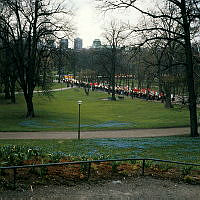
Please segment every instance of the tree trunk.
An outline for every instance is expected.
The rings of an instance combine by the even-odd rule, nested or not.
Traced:
[[[26,118],[31,118],[35,117],[34,111],[33,100],[32,102],[33,97],[33,93],[34,89],[33,83],[30,77],[29,78],[29,82],[26,88],[25,85],[23,89],[23,90],[26,103],[27,107],[27,111]]]
[[[164,86],[165,96],[165,108],[169,109],[173,107],[171,101],[171,90],[169,86]]]
[[[194,137],[199,136],[198,131],[197,116],[197,112],[196,97],[194,84],[193,69],[192,56],[192,52],[187,52],[190,50],[186,50],[187,54],[186,52],[187,66],[186,65],[187,76],[188,88],[189,98],[189,104],[190,116],[190,120],[191,136]]]
[[[26,118],[31,118],[35,117],[33,104],[32,97],[33,96],[27,95],[26,94],[25,98],[27,106],[27,111]]]
[[[110,79],[112,79],[111,84],[112,95],[111,100],[116,101],[115,92],[115,76],[116,75],[112,74],[112,78]]]
[[[190,123],[191,137],[195,137],[199,136],[198,132],[197,113],[196,96],[195,91],[194,78],[193,59],[191,43],[190,34],[190,26],[188,16],[187,18],[186,4],[185,0],[182,0],[182,10],[181,8],[182,13],[183,21],[185,46],[186,62],[187,82],[189,97],[189,103],[190,119]]]
[[[141,80],[138,79],[138,89],[141,89]]]
[[[12,77],[11,81],[11,85],[10,89],[11,93],[11,103],[15,104],[16,103],[15,92],[15,88],[16,78],[14,78]]]
[[[132,74],[132,79],[131,88],[134,89],[134,78]]]
[[[6,74],[4,78],[4,86],[5,88],[4,89],[5,99],[10,99],[10,85],[9,76]]]
[[[116,46],[114,45],[114,41],[113,41],[112,56],[112,64],[111,69],[112,67],[111,72],[111,82],[112,92],[112,96],[111,100],[116,101],[115,90],[115,77],[116,63],[116,55],[117,57]]]
[[[159,61],[158,68],[158,84],[159,92],[160,94],[163,88],[162,87],[162,82],[161,78],[162,78],[161,74],[161,70],[160,67],[161,69],[160,63]]]

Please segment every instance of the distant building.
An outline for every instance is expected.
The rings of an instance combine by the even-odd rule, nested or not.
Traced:
[[[55,40],[51,39],[48,39],[50,40],[47,40],[47,46],[49,49],[56,48]]]
[[[77,38],[75,39],[74,40],[74,49],[78,50],[76,49],[82,49],[83,42],[81,38]]]
[[[100,48],[101,46],[101,41],[98,39],[96,39],[93,41],[92,48]]]
[[[60,42],[60,48],[64,50],[68,49],[68,39],[61,39]]]

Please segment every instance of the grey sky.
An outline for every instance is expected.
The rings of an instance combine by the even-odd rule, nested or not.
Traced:
[[[75,26],[77,27],[77,36],[83,39],[83,46],[86,47],[91,46],[92,42],[95,38],[99,38],[101,33],[101,25],[100,18],[97,13],[94,5],[91,0],[73,0],[76,10],[76,14],[74,22],[75,22]]]
[[[102,39],[101,35],[104,29],[102,28],[107,24],[108,24],[110,20],[114,19],[121,20],[127,22],[133,23],[137,23],[140,18],[141,18],[140,13],[139,13],[132,9],[131,10],[123,11],[113,11],[105,14],[105,15],[99,11],[95,8],[95,0],[69,0],[72,2],[76,12],[76,15],[74,21],[75,25],[77,28],[77,33],[76,37],[79,37],[83,39],[83,47],[86,47],[91,46],[94,39]],[[143,0],[142,4],[146,5],[144,3],[145,1],[149,3],[152,0]]]

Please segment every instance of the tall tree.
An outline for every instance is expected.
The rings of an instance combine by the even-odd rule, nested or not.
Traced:
[[[10,43],[10,39],[7,26],[6,25],[2,23],[1,25],[0,38],[4,38],[4,40],[0,39],[0,67],[2,75],[4,86],[5,99],[11,99],[11,103],[15,103],[15,85],[17,77],[17,74],[15,66],[13,62],[12,63],[12,58],[10,46],[8,44]],[[0,4],[1,8],[1,11],[4,11],[2,10],[6,7],[2,4]],[[7,14],[8,18],[10,16],[9,13]]]
[[[110,51],[110,69],[107,70],[110,72],[110,80],[111,86],[112,100],[116,100],[115,93],[115,84],[116,86],[115,79],[118,53],[121,51],[121,48],[130,35],[131,31],[127,28],[127,25],[120,23],[119,23],[116,21],[111,21],[110,26],[106,29],[103,35],[105,39],[107,46],[107,50]]]
[[[171,16],[171,12],[166,13],[165,11],[166,7],[163,7],[163,9],[157,9],[156,12],[151,12],[143,8],[137,4],[139,0],[122,0],[118,1],[110,0],[96,0],[99,2],[104,4],[101,4],[102,9],[106,10],[124,8],[133,8],[140,12],[146,16],[156,19],[164,19],[168,21],[173,21],[181,27],[182,31],[181,33],[178,33],[173,30],[168,30],[162,27],[158,23],[155,27],[141,28],[137,31],[146,32],[156,30],[162,31],[166,31],[174,35],[173,41],[180,43],[184,47],[185,51],[186,62],[185,67],[186,65],[187,82],[189,97],[190,122],[191,132],[191,136],[194,137],[199,136],[198,132],[197,115],[196,97],[194,81],[194,70],[192,49],[191,40],[191,35],[192,31],[195,27],[196,24],[199,24],[200,14],[199,10],[200,6],[199,0],[164,0],[168,4],[177,11]],[[160,36],[155,37],[147,39],[149,40],[158,39],[169,40],[169,38]]]
[[[59,3],[53,4],[54,2],[50,0],[0,0],[0,3],[4,5],[4,6],[0,15],[0,31],[3,31],[3,28],[6,27],[11,42],[7,44],[12,51],[13,61],[15,63],[19,77],[18,81],[23,91],[27,107],[27,112],[26,117],[30,118],[35,116],[34,112],[33,101],[33,93],[34,89],[40,78],[40,73],[43,66],[44,61],[48,61],[42,57],[48,56],[48,48],[45,48],[45,44],[50,40],[55,37],[56,33],[61,31],[65,32],[70,31],[70,28],[67,17],[65,23],[59,19],[61,14],[68,16],[70,13],[63,9]],[[4,37],[0,38],[5,41]]]

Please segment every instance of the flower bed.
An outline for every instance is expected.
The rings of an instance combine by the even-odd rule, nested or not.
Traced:
[[[89,179],[92,180],[107,179],[111,179],[117,176],[117,177],[132,176],[132,177],[141,175],[142,169],[142,162],[133,160],[124,162],[124,161],[105,162],[91,163],[90,174],[88,174],[89,170],[89,164],[85,163],[79,164],[75,164],[61,165],[42,167],[20,168],[16,170],[16,180],[17,184],[22,186],[26,185],[40,184],[61,183],[63,184],[76,181],[81,181]],[[66,154],[62,152],[55,152],[51,153],[47,152],[43,149],[37,147],[33,148],[28,147],[24,146],[16,146],[7,146],[1,147],[0,156],[0,160],[1,166],[26,165],[32,165],[48,163],[58,163],[78,161],[89,160],[108,159],[101,156],[93,158],[91,157],[71,156]],[[150,161],[145,161],[145,175],[147,175],[162,178],[166,178],[185,181],[190,183],[200,184],[200,168],[188,166],[183,166],[165,163],[166,164],[157,163]],[[0,170],[0,187],[8,187],[12,186],[13,182],[13,170]],[[128,143],[125,145],[129,145]]]

